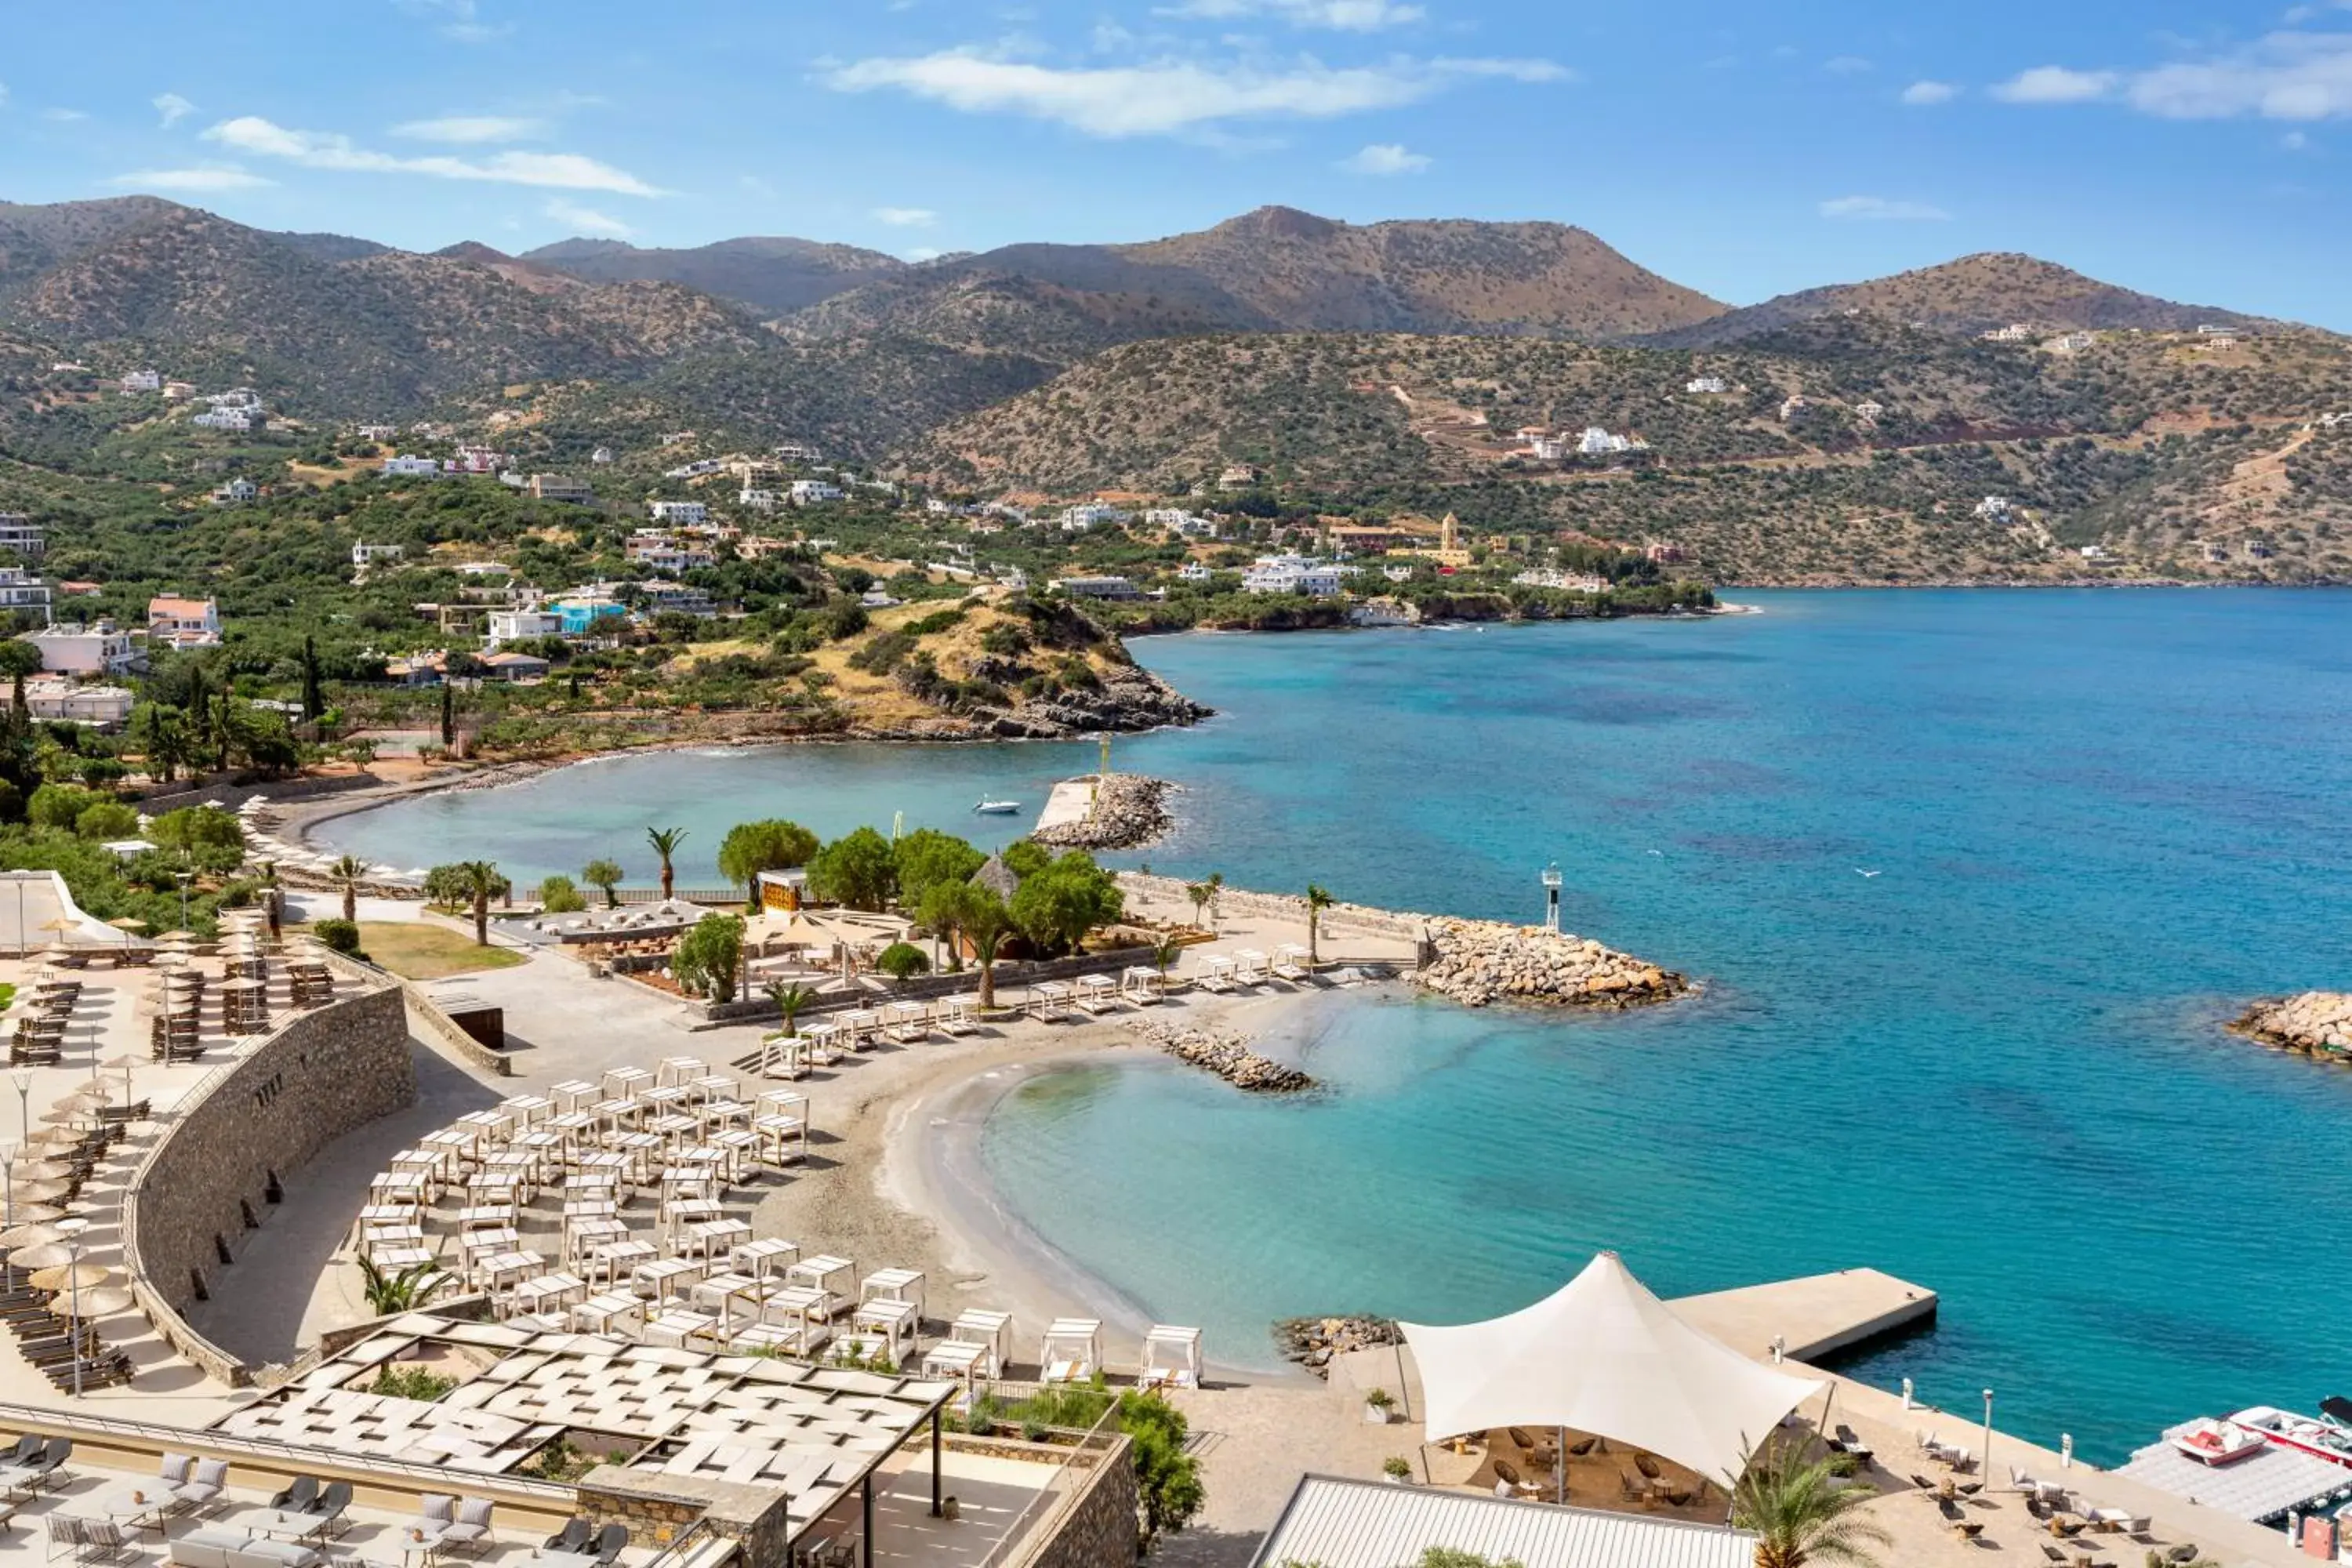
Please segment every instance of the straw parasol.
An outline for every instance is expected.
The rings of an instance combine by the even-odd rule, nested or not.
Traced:
[[[71,1180],[75,1171],[71,1165],[53,1161],[19,1161],[9,1166],[12,1181],[20,1184]]]
[[[0,1233],[0,1246],[12,1251],[55,1244],[62,1240],[64,1233],[47,1224],[27,1223],[19,1225]]]
[[[109,1315],[128,1310],[135,1304],[130,1290],[119,1286],[83,1287],[77,1292],[67,1290],[58,1292],[51,1300],[51,1308],[59,1312],[76,1312],[84,1320]]]
[[[37,1289],[60,1291],[78,1289],[86,1291],[109,1282],[114,1273],[110,1268],[91,1263],[69,1263],[37,1269],[29,1276],[29,1282]]]
[[[16,1268],[37,1269],[65,1266],[72,1262],[75,1255],[63,1243],[47,1243],[26,1247],[14,1254],[10,1261]]]
[[[72,1184],[68,1181],[45,1180],[29,1182],[18,1182],[15,1184],[15,1196],[23,1201],[42,1204],[68,1197],[73,1192]]]
[[[89,1112],[68,1100],[42,1113],[39,1120],[53,1125],[68,1125],[90,1121]]]
[[[23,1142],[26,1150],[79,1145],[83,1140],[83,1134],[68,1127],[59,1126],[46,1126],[34,1131]]]

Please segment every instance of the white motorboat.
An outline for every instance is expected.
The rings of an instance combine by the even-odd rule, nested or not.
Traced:
[[[2322,1401],[2320,1417],[2306,1416],[2267,1406],[2253,1406],[2233,1413],[2228,1419],[2232,1424],[2253,1431],[2270,1443],[2303,1452],[2352,1468],[2352,1402],[2335,1395]]]
[[[976,814],[1001,816],[1016,814],[1021,808],[1019,802],[1008,800],[989,800],[983,799],[972,808]]]

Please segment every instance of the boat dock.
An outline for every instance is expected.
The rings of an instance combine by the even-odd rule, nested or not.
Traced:
[[[1085,775],[1055,784],[1045,805],[1039,815],[1033,833],[1083,822],[1087,816],[1093,797],[1095,775]]]
[[[1936,1292],[1873,1268],[1860,1268],[1677,1299],[1671,1302],[1676,1313],[1696,1327],[1750,1357],[1768,1358],[1777,1339],[1787,1359],[1811,1362],[1894,1332],[1932,1323],[1938,1305]]]

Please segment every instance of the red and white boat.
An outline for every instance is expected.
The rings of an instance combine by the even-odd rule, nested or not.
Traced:
[[[2237,1424],[2236,1419],[2220,1420],[2202,1417],[2169,1436],[2170,1444],[2178,1452],[2210,1467],[2229,1465],[2270,1447],[2269,1440],[2260,1432]]]
[[[2229,1422],[2256,1433],[2268,1443],[2308,1454],[2352,1468],[2352,1402],[2336,1395],[2322,1401],[2320,1416],[2307,1416],[2264,1406],[2247,1407],[2230,1415]]]

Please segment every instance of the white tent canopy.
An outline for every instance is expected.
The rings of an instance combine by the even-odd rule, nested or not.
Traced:
[[[1420,1368],[1430,1438],[1513,1426],[1567,1428],[1629,1443],[1729,1485],[1745,1468],[1747,1455],[1796,1406],[1825,1385],[1759,1364],[1689,1325],[1630,1274],[1614,1252],[1602,1252],[1571,1282],[1544,1301],[1487,1322],[1454,1327],[1401,1325]]]

